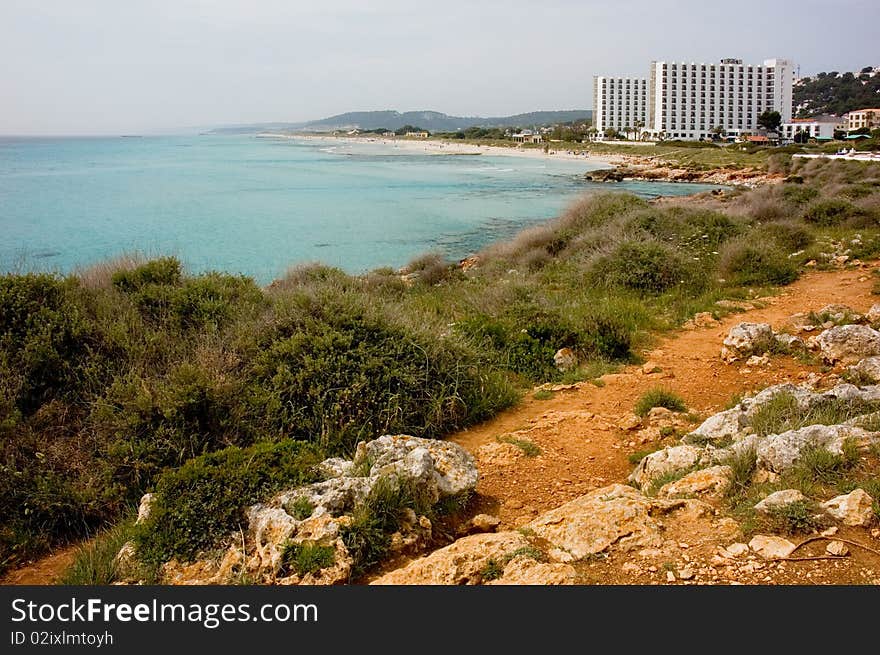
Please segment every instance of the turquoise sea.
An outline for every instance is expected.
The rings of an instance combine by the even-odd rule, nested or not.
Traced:
[[[582,173],[596,166],[586,162],[504,156],[471,156],[426,154],[373,144],[351,145],[238,136],[196,136],[127,138],[0,138],[0,268],[4,270],[48,270],[65,272],[128,252],[177,255],[191,271],[218,270],[247,274],[266,284],[296,263],[319,261],[356,273],[380,266],[399,267],[418,254],[435,250],[460,259],[494,240],[510,236],[523,227],[554,216],[579,195],[610,187],[582,181]],[[613,186],[645,196],[690,194],[708,188],[704,185],[631,182]]]

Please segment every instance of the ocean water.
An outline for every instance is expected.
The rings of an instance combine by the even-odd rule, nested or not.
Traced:
[[[557,215],[579,195],[610,187],[583,181],[583,172],[598,167],[587,162],[503,156],[472,156],[425,154],[376,144],[351,145],[238,136],[115,138],[0,138],[0,270],[50,270],[64,273],[127,252],[177,255],[191,271],[218,270],[252,275],[259,283],[267,283],[298,263],[320,261],[356,274],[380,266],[400,267],[415,255],[434,250],[459,259],[528,225]],[[690,194],[710,187],[705,185],[633,182],[613,186],[645,196]]]

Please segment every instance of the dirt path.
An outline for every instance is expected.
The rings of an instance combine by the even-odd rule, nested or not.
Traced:
[[[879,298],[870,294],[873,281],[870,270],[875,264],[859,270],[809,273],[770,299],[762,299],[763,307],[729,315],[713,326],[682,331],[661,340],[655,349],[643,355],[652,366],[630,366],[619,373],[604,376],[604,388],[585,382],[572,389],[556,392],[550,400],[535,400],[531,394],[517,407],[483,424],[456,434],[450,438],[477,456],[481,479],[477,490],[479,510],[500,516],[502,529],[520,526],[538,514],[598,487],[624,480],[633,468],[627,457],[632,453],[674,443],[676,436],[646,440],[645,433],[622,429],[641,393],[657,385],[672,389],[686,400],[689,410],[704,417],[723,408],[731,397],[784,381],[797,381],[816,369],[788,357],[772,357],[771,366],[748,368],[743,362],[725,366],[719,359],[720,344],[731,327],[741,321],[766,322],[777,328],[793,313],[820,309],[830,303],[842,303],[864,312]],[[498,443],[497,438],[505,435],[533,442],[542,450],[539,456],[526,458],[516,446]]]
[[[0,578],[0,584],[7,585],[50,585],[55,584],[57,580],[72,563],[79,547],[78,545],[70,545],[58,549],[51,554],[29,564],[8,572]]]

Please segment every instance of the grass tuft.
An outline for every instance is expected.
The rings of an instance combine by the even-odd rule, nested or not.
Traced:
[[[660,387],[656,387],[644,393],[638,400],[634,408],[634,413],[641,417],[647,416],[651,409],[658,407],[662,407],[670,410],[674,412],[685,412],[687,408],[685,401],[681,396],[671,390]]]

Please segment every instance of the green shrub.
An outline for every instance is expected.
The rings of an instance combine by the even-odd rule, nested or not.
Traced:
[[[307,496],[300,496],[285,505],[285,510],[289,512],[293,518],[301,521],[310,518],[314,512],[315,506]]]
[[[807,500],[801,500],[769,508],[765,518],[771,531],[792,534],[808,534],[823,526],[821,519],[816,516],[817,509],[813,503]]]
[[[163,474],[156,484],[155,500],[149,519],[139,526],[136,537],[140,559],[155,566],[173,558],[183,561],[193,560],[200,552],[214,547],[243,520],[243,511],[250,505],[265,499],[282,488],[302,485],[319,479],[314,467],[321,459],[321,453],[311,445],[291,440],[263,442],[246,448],[231,447],[192,459],[179,468]]]
[[[661,243],[648,241],[628,241],[620,244],[606,255],[597,259],[590,271],[590,278],[594,284],[610,287],[616,286],[648,293],[660,293],[674,286],[695,281],[695,270],[691,271],[682,256],[672,248]]]
[[[308,541],[300,543],[288,543],[284,548],[282,555],[282,566],[285,571],[291,571],[301,576],[316,573],[322,569],[332,566],[335,562],[335,547],[328,545],[323,545],[313,542]]]
[[[748,493],[752,485],[752,480],[757,467],[757,458],[755,448],[743,448],[736,451],[721,463],[731,468],[731,476],[725,492],[726,497],[735,503],[741,501]]]
[[[489,558],[480,572],[480,576],[483,581],[490,581],[498,579],[503,575],[504,565],[493,558]]]
[[[104,444],[104,464],[108,466],[109,485],[116,487],[131,500],[135,500],[165,467],[181,465],[186,460],[226,445],[225,440],[235,437],[234,426],[229,424],[233,400],[230,393],[204,371],[190,364],[183,364],[174,368],[165,379],[144,379],[135,374],[114,380],[104,397],[95,403],[90,424]]]
[[[254,310],[266,303],[263,293],[250,278],[211,272],[184,279],[179,261],[173,258],[164,258],[151,261],[135,269],[118,271],[112,278],[114,287],[129,296],[145,317],[152,321],[170,321],[173,326],[183,329],[204,328],[209,327],[214,329],[227,322],[237,313]]]
[[[370,568],[381,562],[387,555],[391,541],[391,535],[400,529],[402,517],[405,509],[412,509],[418,515],[423,515],[431,512],[431,502],[416,485],[393,476],[384,476],[378,480],[363,503],[355,508],[351,522],[341,528],[340,533],[343,542],[353,559],[352,572],[353,577],[358,577]]]
[[[23,414],[31,414],[47,401],[60,396],[75,396],[81,385],[81,373],[87,357],[96,345],[94,338],[81,308],[72,297],[77,283],[48,275],[29,274],[0,276],[0,371],[14,376],[16,381],[12,389],[16,395],[11,400]]]
[[[397,326],[384,319],[373,317],[357,307],[333,306],[328,303],[296,318],[290,325],[278,325],[257,338],[252,362],[246,374],[246,398],[250,415],[264,431],[282,435],[302,434],[327,446],[343,449],[353,446],[358,440],[388,433],[404,433],[433,438],[482,419],[513,401],[515,395],[506,380],[463,344],[454,338],[433,339]]]
[[[838,226],[857,216],[863,215],[863,212],[857,207],[851,203],[840,199],[823,199],[812,204],[803,212],[803,221],[821,226]]]
[[[178,259],[171,257],[166,257],[153,260],[130,270],[121,270],[115,273],[111,278],[113,286],[123,292],[128,293],[139,291],[150,285],[171,286],[178,286],[182,279],[182,268]]]
[[[635,414],[642,417],[647,416],[651,409],[655,407],[663,407],[675,412],[682,412],[686,411],[686,404],[683,398],[679,395],[671,390],[660,387],[655,387],[642,394],[636,403],[634,410]]]
[[[756,285],[786,285],[798,278],[798,266],[774,245],[766,242],[759,242],[744,238],[730,241],[723,247],[720,257],[720,272],[728,283],[741,286]]]
[[[810,186],[806,186],[802,184],[803,181],[801,177],[801,184],[787,184],[782,187],[782,196],[784,200],[798,205],[802,205],[811,202],[819,196],[819,190]]]
[[[755,243],[765,243],[769,241],[776,245],[782,252],[789,253],[799,251],[811,244],[814,240],[812,233],[804,227],[793,222],[781,221],[758,226],[749,237]]]

